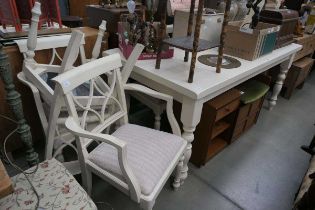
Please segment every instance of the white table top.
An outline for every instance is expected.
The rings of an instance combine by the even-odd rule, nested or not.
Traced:
[[[241,63],[240,68],[228,69],[223,69],[222,67],[221,73],[216,73],[215,68],[202,64],[197,59],[193,83],[187,83],[190,65],[190,58],[188,63],[183,61],[185,51],[175,48],[174,57],[170,59],[163,59],[161,62],[161,69],[155,69],[155,64],[156,60],[138,60],[133,70],[133,74],[138,74],[148,79],[156,82],[187,97],[196,100],[206,97],[206,101],[245,81],[288,59],[290,55],[294,54],[302,48],[299,44],[291,44],[287,46],[276,50],[271,53],[264,56],[253,61],[249,61],[237,58]],[[197,57],[202,54],[217,53],[217,49],[213,49],[198,53]],[[106,52],[108,55],[119,51],[117,49],[113,49]]]

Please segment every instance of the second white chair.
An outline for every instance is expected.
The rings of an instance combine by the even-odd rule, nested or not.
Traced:
[[[180,185],[181,177],[181,170],[183,165],[184,153],[187,143],[181,136],[181,131],[172,111],[173,101],[172,97],[155,91],[137,84],[123,84],[120,71],[121,63],[120,57],[117,53],[91,62],[80,66],[58,76],[53,79],[56,83],[56,96],[60,97],[59,101],[63,98],[67,105],[70,116],[66,122],[66,126],[76,137],[76,144],[78,148],[79,159],[81,166],[83,183],[89,193],[91,193],[92,185],[92,173],[109,182],[118,189],[130,196],[132,200],[140,204],[143,209],[152,209],[156,198],[177,165],[173,186],[177,189]],[[128,119],[125,95],[125,90],[140,92],[166,102],[166,106],[167,116],[174,134],[171,134],[140,126],[128,124]],[[89,82],[90,86],[89,102],[85,106],[73,98],[72,91],[85,82]],[[107,78],[109,89],[104,93],[93,79],[101,75]],[[99,120],[98,124],[95,124],[91,127],[86,124],[86,114],[93,113]],[[111,136],[102,132],[115,123],[120,123],[119,127]],[[90,105],[96,100],[103,101],[103,108],[100,110],[96,110]],[[88,148],[94,140],[103,142],[90,152]],[[115,104],[114,111],[111,116],[105,116],[109,103],[111,107]],[[76,107],[83,107],[83,112],[79,113]],[[98,92],[96,97],[94,92]]]

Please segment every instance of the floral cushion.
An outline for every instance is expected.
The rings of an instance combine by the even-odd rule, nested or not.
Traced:
[[[54,159],[50,159],[39,164],[38,170],[35,174],[29,175],[29,177],[38,193],[40,198],[39,209],[67,210],[71,210],[75,209],[80,210],[97,210],[96,206],[81,186],[70,173],[61,163]],[[13,185],[15,190],[12,194],[0,199],[0,210],[26,210],[35,209],[37,198],[30,185],[23,174],[18,174],[12,178]],[[34,167],[27,170],[29,172],[35,169]]]

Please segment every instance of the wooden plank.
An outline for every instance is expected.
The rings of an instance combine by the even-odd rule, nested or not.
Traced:
[[[231,89],[222,94],[217,97],[206,103],[207,105],[212,106],[217,110],[229,103],[240,97],[240,91],[236,89]]]
[[[64,33],[71,33],[71,28],[46,28],[48,29],[44,29],[38,30],[38,35],[44,36],[45,35],[61,34]],[[15,38],[22,37],[27,37],[28,35],[28,31],[16,32],[10,32],[6,33],[0,30],[0,36],[5,39]]]
[[[193,43],[194,37],[192,36],[188,37],[181,37],[171,38],[163,40],[163,44],[164,43],[168,45],[173,46],[180,49],[190,51],[194,50],[193,49]],[[203,39],[199,39],[199,43],[198,47],[196,51],[198,52],[202,51],[216,47],[218,47],[218,45],[214,45],[212,44],[208,41]]]
[[[213,157],[217,154],[227,146],[227,142],[223,139],[218,137],[211,141],[210,145],[208,147],[207,157],[207,161]]]
[[[211,139],[213,139],[223,132],[230,127],[230,124],[229,123],[222,120],[222,121],[217,122],[214,127],[212,132]]]

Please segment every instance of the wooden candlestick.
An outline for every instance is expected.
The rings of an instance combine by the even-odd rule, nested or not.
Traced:
[[[216,69],[216,73],[220,73],[221,71],[222,62],[223,58],[224,44],[224,39],[226,35],[226,27],[228,23],[228,18],[231,4],[231,0],[225,0],[226,6],[225,5],[224,19],[221,32],[220,39],[220,44],[218,52],[217,64]]]

